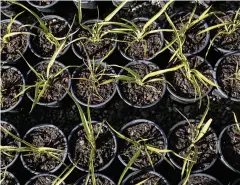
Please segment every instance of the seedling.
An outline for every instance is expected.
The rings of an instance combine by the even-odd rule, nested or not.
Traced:
[[[236,115],[233,111],[234,120],[236,125],[236,132],[239,136],[240,134],[240,126]]]
[[[197,142],[201,140],[205,135],[209,129],[210,126],[212,122],[212,120],[211,118],[204,124],[206,116],[207,116],[209,110],[210,102],[208,95],[207,97],[208,103],[204,113],[200,121],[196,126],[190,123],[188,119],[178,110],[177,110],[186,120],[189,125],[191,132],[191,143],[188,148],[187,151],[188,151],[186,155],[183,157],[185,157],[183,165],[181,175],[183,179],[184,176],[184,180],[183,185],[186,185],[189,179],[192,169],[197,162],[198,156],[198,149]]]
[[[215,14],[216,18],[220,21],[220,23],[207,28],[199,32],[198,34],[200,34],[216,29],[220,29],[216,34],[211,41],[207,51],[206,53],[206,57],[208,54],[210,49],[214,42],[217,38],[227,36],[232,34],[237,31],[240,27],[240,7],[236,12],[234,16],[232,21],[226,22],[220,18]]]
[[[129,161],[127,165],[122,173],[118,182],[118,185],[120,185],[125,175],[129,169],[134,163],[141,153],[146,153],[149,163],[154,170],[154,165],[151,159],[150,154],[154,153],[161,156],[162,157],[172,166],[172,163],[163,155],[166,153],[172,153],[176,156],[180,158],[188,161],[189,160],[185,158],[184,158],[173,151],[172,150],[164,149],[159,149],[146,143],[146,142],[148,139],[143,138],[140,140],[136,141],[129,138],[125,136],[117,131],[107,122],[106,122],[109,127],[116,133],[118,137],[126,141],[135,147],[137,150],[136,152]],[[193,159],[188,159],[190,160],[192,160]],[[192,162],[194,162],[193,160]]]

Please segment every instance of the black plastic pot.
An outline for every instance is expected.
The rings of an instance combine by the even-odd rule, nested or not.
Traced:
[[[30,5],[34,7],[40,11],[46,13],[51,13],[55,12],[55,8],[57,3],[58,3],[58,0],[53,0],[51,4],[43,6],[35,4],[30,0],[27,0],[27,1]]]
[[[97,7],[96,2],[93,0],[82,0],[81,3],[81,8],[86,9],[96,9]],[[77,0],[73,0],[73,1],[77,8],[78,8],[78,4]]]
[[[132,121],[128,123],[121,128],[120,133],[124,133],[123,132],[125,129],[134,125],[138,125],[140,123],[145,123],[153,125],[161,134],[163,136],[164,140],[164,142],[165,146],[163,150],[167,149],[168,145],[167,138],[163,130],[155,123],[151,121],[143,119],[139,119]],[[127,166],[127,162],[126,164],[125,162],[122,158],[120,154],[118,154],[118,158],[123,165],[126,166]],[[154,163],[154,166],[158,166],[164,159],[165,158],[161,158],[155,165]],[[138,170],[142,170],[134,167],[130,167],[130,169],[135,171]],[[165,153],[164,152],[163,157],[167,154]],[[147,166],[146,169],[148,168]],[[150,165],[149,167],[151,167]]]
[[[155,105],[162,99],[165,94],[167,87],[168,86],[164,83],[163,82],[163,87],[162,96],[156,101],[150,104],[142,106],[134,105],[127,100],[122,94],[119,85],[120,87],[119,83],[119,79],[117,82],[117,91],[122,100],[127,104],[133,107],[138,108],[149,108]],[[159,67],[155,64],[149,61],[141,60],[137,61],[133,61],[127,64],[125,67],[130,67],[128,66],[141,63],[143,64],[150,65],[157,69],[158,71],[159,69]],[[124,69],[121,69],[119,73],[119,75],[123,73]],[[164,79],[165,79],[165,77],[162,73],[161,77]]]
[[[1,63],[4,64],[15,64],[21,57],[21,55],[19,56],[14,60],[7,60],[5,61],[1,59]],[[25,54],[28,48],[29,44],[29,42],[27,41],[24,51],[20,54],[24,55]],[[3,23],[9,23],[10,21],[10,19],[4,19],[6,20],[1,20],[0,24]],[[18,25],[19,25],[19,27],[23,26],[24,25],[20,22],[16,20],[13,22]]]
[[[39,101],[37,104],[43,106],[50,107],[52,108],[59,107],[62,100],[66,97],[67,93],[66,91],[63,96],[57,101],[52,102],[48,103],[43,103]],[[68,69],[65,69],[68,74],[69,78],[68,86],[68,90],[70,89],[71,85],[71,77],[70,73]],[[32,97],[31,96],[29,92],[26,93],[28,98],[33,102],[34,102],[34,98]],[[55,61],[54,64],[58,64],[59,65],[63,67],[61,68],[63,68],[67,67],[61,63],[57,61]],[[49,61],[45,60],[47,61],[43,61],[39,63],[32,67],[35,68],[37,68],[35,67],[43,63],[47,63]],[[31,75],[29,74],[33,72],[30,69],[27,74],[27,80],[26,78],[27,83],[29,79],[30,80],[28,76]]]
[[[133,172],[126,177],[122,182],[121,185],[127,185],[129,184],[128,179],[129,181],[132,177],[137,176],[144,175],[142,174],[149,173],[155,175],[162,179],[166,185],[170,185],[168,181],[160,174],[154,171],[144,170],[139,170],[141,171],[137,171]]]
[[[87,102],[85,103],[78,98],[77,97],[74,92],[73,88],[74,84],[74,82],[72,79],[71,85],[72,83],[71,88],[71,93],[76,100],[82,105],[88,107],[88,106],[94,108],[102,108],[112,100],[116,93],[117,89],[117,85],[116,83],[114,91],[113,93],[108,99],[103,102],[99,104],[91,104],[90,102],[89,106]],[[73,72],[72,77],[73,78],[74,78],[77,72],[78,69],[79,71],[79,68],[78,68]],[[103,62],[101,64],[102,66],[106,66],[107,64]],[[111,68],[113,74],[116,74],[113,68]]]
[[[1,171],[1,175],[0,173],[1,177],[3,175],[4,176],[5,174],[5,178],[8,177],[6,178],[10,178],[14,180],[15,182],[15,183],[11,185],[20,185],[19,181],[18,180],[15,176],[15,174],[14,176],[11,172],[7,171]],[[1,180],[1,184],[6,184],[4,182],[4,178],[0,178]]]
[[[132,1],[128,1],[123,7],[123,9],[128,9],[133,6],[136,5],[137,1],[135,0],[130,0]],[[124,1],[122,0],[112,0],[112,4],[116,7],[117,7]]]
[[[240,99],[232,97],[229,97],[221,88],[218,82],[218,78],[217,74],[218,68],[222,61],[227,57],[231,55],[240,55],[240,50],[236,52],[229,53],[220,58],[217,62],[214,68],[214,69],[213,73],[214,79],[215,84],[217,84],[217,92],[220,96],[220,97],[224,98],[229,99],[232,101],[236,102],[240,102]]]
[[[58,178],[57,177],[56,175],[44,173],[45,174],[42,174],[36,175],[28,180],[25,184],[26,185],[32,185],[30,184],[34,182],[31,182],[39,178],[50,177]],[[65,185],[65,183],[63,182],[59,185]]]
[[[105,175],[99,173],[95,173],[95,177],[99,177],[99,176],[105,179],[106,179],[114,185],[115,185],[115,184],[112,179],[111,179]],[[77,180],[73,185],[82,185],[83,180],[89,175],[86,175],[82,177]]]
[[[19,155],[19,152],[16,152],[14,159],[10,162],[12,163],[10,163],[6,166],[2,168],[0,166],[0,171],[4,171],[4,169],[7,169],[13,165],[16,161]],[[18,137],[20,137],[20,136],[16,128],[11,124],[7,122],[0,120],[0,125],[2,125],[2,123],[5,124],[9,125],[15,132],[14,134]],[[21,147],[21,143],[19,141],[18,143],[18,147]],[[1,155],[3,155],[2,153]]]
[[[216,152],[215,150],[216,155],[215,159],[210,163],[211,164],[202,169],[196,170],[192,170],[192,173],[200,173],[209,169],[214,165],[217,160],[217,152],[218,154],[217,147],[217,143],[216,146]],[[183,121],[181,121],[174,125],[170,130],[168,135],[168,139],[169,143],[171,142],[169,141],[172,133],[176,128],[177,130],[177,126],[178,127],[189,123],[185,120]],[[176,161],[172,158],[170,153],[167,153],[167,154],[170,159],[170,160],[174,166],[175,166],[179,169],[180,169],[181,171],[182,167],[178,165]],[[198,123],[201,121],[197,120],[192,119],[188,120],[191,123]],[[217,136],[215,132],[214,132],[216,139],[217,137]],[[168,149],[170,149],[169,147]]]
[[[197,96],[196,98],[186,98],[176,94],[172,89],[170,85],[167,85],[167,89],[170,94],[170,98],[173,100],[183,104],[187,104],[194,103],[201,99],[201,98]],[[214,71],[211,65],[208,61],[203,58],[199,56],[194,56],[199,58],[203,61],[208,65],[211,72],[213,76],[213,81],[214,79]],[[206,93],[204,94],[202,94],[202,100],[205,97],[212,91],[213,87],[214,86],[210,86],[210,87]],[[194,55],[184,55],[188,57],[189,57]]]
[[[72,44],[72,49],[74,53],[78,58],[82,60],[87,61],[88,59],[81,55],[78,51],[80,49],[76,48],[79,47],[75,45],[77,44],[75,43]],[[104,20],[96,19],[93,19],[86,21],[81,24],[86,25],[93,24],[97,22],[101,22]],[[94,58],[94,62],[97,63],[95,62],[100,62],[104,57],[100,58]],[[113,49],[114,51],[117,46],[117,43],[116,40],[113,47],[115,48]],[[77,38],[77,33],[75,33],[75,37],[73,37],[73,40]],[[89,57],[89,59],[92,63],[93,61],[93,59]]]
[[[62,136],[66,145],[65,146],[65,150],[62,160],[61,158],[61,163],[53,169],[48,172],[49,173],[53,173],[57,171],[63,164],[65,160],[67,157],[67,153],[68,149],[67,140],[63,132],[57,127],[51,124],[41,124],[36,126],[35,126],[28,130],[25,135],[24,134],[23,140],[26,140],[27,136],[32,132],[34,132],[34,130],[42,127],[51,127],[57,130]],[[34,174],[40,174],[39,176],[41,176],[41,172],[36,171],[32,169],[28,166],[27,165],[23,157],[25,155],[21,153],[20,158],[25,169],[27,169],[29,171]],[[36,175],[35,177],[37,177]]]
[[[239,185],[240,183],[240,178],[239,178],[235,180],[232,185]]]
[[[115,158],[117,154],[117,148],[118,148],[117,144],[117,140],[115,134],[113,132],[106,124],[95,121],[92,121],[92,124],[102,124],[102,126],[108,128],[111,133],[114,140],[115,147],[115,151],[114,155],[110,161],[102,167],[100,168],[95,168],[94,170],[95,172],[99,172],[104,170],[108,168],[111,165]],[[83,124],[81,123],[75,127],[71,132],[68,137],[68,145],[70,149],[71,147],[71,140],[73,136],[73,134],[80,128],[78,127],[83,127]],[[88,172],[88,168],[86,169],[81,167],[77,164],[74,161],[71,153],[70,152],[69,150],[68,153],[68,157],[72,164],[74,164],[76,167],[77,168],[82,171],[87,172]]]
[[[226,126],[222,131],[219,136],[218,145],[218,150],[220,157],[221,160],[226,167],[228,167],[228,168],[236,173],[239,173],[240,175],[240,171],[236,169],[228,163],[228,162],[224,156],[222,152],[222,146],[221,148],[223,134],[231,127],[235,126],[237,124],[233,124]]]
[[[208,32],[210,31],[206,32],[206,36],[205,43],[200,49],[192,53],[184,53],[184,55],[195,55],[201,52],[206,48],[207,48],[210,41],[210,32]],[[180,17],[182,15],[187,14],[185,15],[191,14],[191,12],[187,13],[189,12],[181,11],[183,12],[176,13],[171,16],[170,15],[171,20],[175,17]],[[207,29],[208,28],[208,24],[207,24],[204,20],[200,22],[203,23],[204,29]],[[167,22],[165,22],[163,27],[167,29],[167,25],[169,25],[169,23]],[[194,14],[193,18],[197,18],[195,19],[199,18],[199,16],[195,14]],[[170,48],[169,49],[171,53],[173,53],[175,52]],[[172,27],[171,28],[172,30]],[[166,36],[165,37],[166,39]]]
[[[190,175],[190,177],[189,178],[198,176],[196,177],[205,177],[209,178],[214,181],[217,181],[215,182],[219,184],[217,185],[223,185],[219,180],[212,176],[207,174],[202,173],[199,173],[195,174]],[[178,185],[182,185],[184,181],[183,179]]]
[[[38,57],[42,59],[51,59],[52,55],[51,57],[47,57],[43,56],[35,51],[34,48],[33,48],[31,43],[32,41],[31,42],[32,37],[34,37],[33,35],[29,35],[28,37],[29,43],[29,47],[32,53]],[[44,16],[40,18],[44,21],[45,20],[47,20],[55,18],[60,20],[66,22],[70,30],[70,25],[67,21],[67,20],[62,17],[55,15],[46,15],[48,16]],[[63,50],[62,52],[58,54],[57,58],[65,54],[68,50],[70,46],[71,45],[67,45]],[[35,26],[36,26],[37,23],[38,25],[38,22],[36,22],[32,25]],[[68,37],[71,39],[69,40],[72,40],[72,36]],[[33,28],[34,27],[31,27],[31,31]]]
[[[15,104],[15,105],[7,109],[3,110],[0,108],[0,113],[3,113],[10,112],[18,106],[21,102],[24,96],[24,94],[20,96],[18,100]],[[21,76],[22,80],[22,85],[25,85],[25,79],[22,73],[21,74],[21,70],[20,72],[17,68],[10,66],[1,66],[2,69],[6,69],[10,68],[14,70]]]
[[[118,49],[123,57],[128,60],[132,62],[134,60],[141,60],[139,59],[137,59],[131,58],[124,53],[126,52],[122,50],[120,46],[120,44],[118,44]],[[131,20],[131,22],[135,22],[134,23],[138,21],[142,21],[146,22],[150,20],[149,19],[144,17],[137,17],[139,18],[135,18]],[[161,35],[162,44],[161,42],[161,48],[160,46],[159,51],[161,50],[164,44],[164,37],[162,32],[157,33]],[[150,61],[156,57],[158,56],[158,54],[154,54],[152,57],[148,58],[140,59],[143,60],[145,60]],[[161,29],[161,27],[155,22],[151,23],[155,25],[156,25],[157,29]]]

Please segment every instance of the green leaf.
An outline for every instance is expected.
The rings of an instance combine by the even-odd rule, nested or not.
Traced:
[[[136,184],[134,185],[141,185],[148,181],[150,178],[146,178],[148,179],[145,179],[140,182],[139,182]]]
[[[104,22],[109,21],[114,17],[117,13],[127,2],[127,0],[124,0],[117,8],[104,19]]]
[[[197,137],[194,141],[194,143],[198,142],[206,133],[208,130],[212,122],[212,119],[209,119],[205,125],[203,127],[199,133]]]
[[[6,33],[9,34],[11,33],[11,29],[12,25],[18,16],[19,16],[25,12],[26,11],[23,11],[19,13],[13,18],[12,17],[8,25],[7,26]]]

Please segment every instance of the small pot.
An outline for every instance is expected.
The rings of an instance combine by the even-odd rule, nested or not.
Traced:
[[[144,170],[141,170],[133,172],[126,177],[122,182],[121,185],[127,185],[129,184],[128,180],[131,180],[131,178],[135,177],[136,175],[137,177],[145,174],[145,173],[149,173],[158,177],[167,185],[170,185],[168,181],[160,174],[154,171]]]
[[[140,123],[145,123],[153,125],[161,134],[163,138],[165,147],[164,145],[163,151],[164,150],[167,149],[168,145],[167,138],[163,130],[155,123],[151,121],[143,119],[139,119],[132,121],[126,124],[126,125],[121,128],[120,133],[122,134],[125,129],[132,126],[137,125]],[[127,164],[122,158],[120,154],[118,154],[118,158],[122,164],[123,164],[126,168]],[[162,158],[155,164],[153,165],[156,166],[160,165],[160,164],[164,159],[163,157],[167,154],[165,153],[164,153]],[[130,169],[135,171],[138,170],[142,170],[131,166]],[[144,167],[147,169],[151,167],[151,166],[147,167]]]
[[[53,177],[55,179],[58,177],[55,175],[45,173],[43,174],[36,175],[28,180],[25,184],[26,185],[31,185],[31,183],[35,183],[33,182],[39,178],[43,179],[45,176],[46,178]],[[65,182],[63,182],[59,185],[65,185]]]
[[[136,5],[137,1],[135,0],[130,0],[132,1],[128,1],[123,7],[123,9],[128,9],[133,6]],[[116,7],[117,7],[124,1],[122,0],[112,0],[112,4]]]
[[[134,105],[125,98],[122,93],[120,89],[119,79],[117,82],[117,91],[122,100],[127,104],[133,107],[138,108],[149,108],[155,105],[162,99],[165,94],[167,87],[168,86],[164,83],[162,83],[163,87],[162,94],[163,95],[159,97],[158,100],[150,104],[141,106],[137,105]],[[159,70],[159,67],[153,63],[149,61],[141,60],[139,61],[133,61],[127,64],[125,67],[129,67],[130,65],[139,64],[145,64],[151,66],[152,66],[158,70]],[[119,73],[119,75],[123,73],[124,69],[121,69]],[[162,73],[161,77],[164,79],[165,79],[165,77]]]
[[[176,94],[169,85],[167,85],[167,89],[170,94],[170,98],[173,100],[183,104],[188,104],[198,102],[196,101],[200,100],[200,97],[197,96],[195,100],[195,98],[186,98]],[[211,72],[211,74],[214,75],[214,73],[213,69],[211,65],[208,61],[203,58],[199,56],[193,56],[199,58],[200,59],[206,63],[209,67],[209,69]],[[202,94],[202,100],[205,97],[212,91],[213,87],[214,86],[210,86],[208,90],[205,94]],[[188,57],[189,57],[193,55],[184,55]],[[213,75],[213,80],[214,80],[214,76]]]
[[[217,152],[218,154],[217,147],[217,139],[216,142],[216,148],[215,152],[216,156],[209,165],[202,169],[192,170],[192,173],[199,173],[207,170],[211,168],[215,163],[217,159]],[[188,124],[189,123],[185,120],[183,121],[181,121],[174,125],[170,130],[168,135],[168,139],[169,143],[171,143],[170,140],[170,138],[174,130],[175,130],[180,126]],[[168,153],[167,154],[170,159],[170,160],[174,165],[175,166],[179,169],[181,170],[182,168],[174,159],[171,155],[172,154]],[[188,120],[191,123],[198,123],[201,121],[197,120],[192,119]],[[214,135],[216,139],[217,137],[216,133],[212,130],[213,133],[211,134],[215,134]],[[167,148],[170,149],[172,148]],[[168,145],[170,146],[170,144]]]
[[[45,13],[51,13],[55,12],[56,5],[58,2],[58,0],[53,0],[51,4],[42,6],[43,5],[38,5],[33,3],[31,0],[27,0],[27,1],[30,5],[34,7],[38,10]]]
[[[240,171],[236,169],[228,163],[228,162],[224,156],[222,150],[222,146],[221,148],[223,134],[231,127],[235,126],[235,124],[231,124],[231,125],[226,126],[222,131],[219,136],[218,145],[218,150],[220,157],[221,160],[223,164],[231,170],[235,172],[235,173],[239,173],[240,175]]]
[[[37,53],[34,49],[32,45],[32,41],[30,40],[35,36],[29,35],[28,37],[29,43],[29,47],[32,53],[36,56],[42,59],[51,59],[52,56],[49,57],[43,56],[39,53]],[[70,30],[70,25],[67,21],[67,20],[59,16],[55,15],[46,15],[48,16],[44,16],[40,19],[44,21],[44,20],[55,19],[53,18],[66,22]],[[62,52],[60,52],[56,58],[57,58],[65,54],[68,50],[70,46],[69,44],[68,46],[64,48]],[[39,23],[37,22],[36,22],[32,25],[35,26]],[[71,39],[69,40],[72,40],[72,36],[68,37]],[[33,28],[34,29],[32,26],[31,28],[31,32]]]
[[[198,174],[194,174],[190,175],[189,179],[191,179],[191,177],[203,177],[208,178],[214,181],[219,185],[223,185],[219,180],[212,176],[207,174],[201,173],[196,173]],[[183,179],[178,185],[182,185],[184,181]]]
[[[72,44],[72,49],[75,55],[80,59],[86,61],[88,60],[86,57],[82,56],[81,52],[80,54],[79,51],[79,47],[75,45],[77,44],[75,43]],[[85,25],[94,24],[97,22],[101,22],[104,20],[96,19],[92,19],[87,21],[86,21],[81,24]],[[100,62],[104,57],[100,58],[94,58],[94,60],[90,57],[89,58],[89,59],[92,63],[94,61],[96,64],[96,62]],[[114,51],[117,46],[117,42],[115,40],[113,47],[115,49],[113,49]],[[77,38],[77,34],[79,33],[75,33],[75,37],[73,37],[73,40]]]
[[[66,91],[63,96],[57,101],[49,102],[51,103],[45,103],[39,102],[36,104],[43,106],[50,107],[52,108],[59,107],[62,100],[66,97],[67,93]],[[71,86],[71,77],[70,73],[68,69],[65,69],[65,70],[68,74],[69,78],[68,87],[69,90]],[[34,98],[31,96],[29,92],[26,93],[28,98],[33,102],[34,102]],[[63,68],[67,67],[61,63],[57,61],[55,61],[54,64],[57,64]],[[39,63],[34,66],[33,68],[35,68],[39,65],[43,63],[47,63],[49,61],[43,61]],[[32,71],[30,69],[27,74],[27,81],[29,80],[29,76]]]
[[[93,0],[82,0],[81,3],[81,8],[86,9],[96,9],[97,7],[96,2]],[[77,8],[78,8],[78,4],[77,0],[73,0],[74,3]]]
[[[18,106],[21,102],[24,96],[24,95],[25,94],[21,95],[16,103],[11,107],[7,109],[1,109],[0,107],[0,113],[3,113],[10,112]],[[2,66],[1,65],[2,69],[6,69],[10,68],[17,72],[21,77],[22,81],[22,84],[24,87],[25,83],[25,79],[22,73],[21,72],[21,71],[14,67],[10,66]]]
[[[74,84],[75,84],[73,80],[72,79],[71,93],[76,100],[82,105],[88,107],[88,106],[94,108],[102,108],[112,100],[116,93],[117,89],[117,85],[115,85],[114,91],[110,97],[103,102],[99,104],[91,104],[91,103],[88,105],[89,104],[82,101],[78,98],[74,92],[73,88]],[[72,76],[72,78],[74,78],[79,69],[78,67],[73,73]],[[103,62],[100,64],[105,67],[107,64]],[[116,74],[113,68],[109,68],[111,69],[113,74]]]
[[[61,160],[61,163],[56,166],[56,167],[46,173],[53,173],[55,172],[61,167],[65,160],[67,156],[68,145],[67,144],[67,140],[63,132],[57,127],[51,124],[41,124],[36,126],[35,126],[28,130],[25,135],[24,134],[23,140],[26,140],[27,136],[32,132],[36,132],[33,130],[39,129],[37,128],[42,128],[46,127],[46,128],[48,127],[56,129],[60,134],[61,135],[63,140],[65,144],[65,151]],[[39,174],[42,172],[38,171],[37,171],[31,168],[27,165],[25,160],[24,159],[24,154],[22,154],[21,153],[20,158],[24,167],[29,171],[34,174]]]
[[[5,61],[1,59],[1,64],[15,64],[21,57],[21,55],[20,55],[13,60],[5,60]],[[26,45],[24,49],[21,53],[23,55],[25,54],[28,48],[29,44],[28,39],[27,40]],[[5,23],[9,24],[8,23],[12,20],[8,19],[4,19],[6,20],[2,20],[1,19],[0,24]],[[24,25],[20,22],[16,20],[13,22],[18,25],[19,25],[19,27],[23,26]]]
[[[18,6],[9,2],[6,2],[8,3],[2,6],[0,3],[0,5],[1,13],[7,17],[10,18],[14,16],[18,13],[20,13],[20,10]]]
[[[105,165],[99,168],[95,168],[94,170],[95,172],[99,172],[104,170],[108,168],[111,165],[115,158],[117,153],[117,140],[115,134],[113,132],[106,124],[95,121],[92,121],[92,124],[102,124],[103,126],[103,127],[107,128],[110,132],[114,141],[115,147],[114,155],[112,157]],[[68,157],[72,164],[74,164],[76,167],[77,168],[82,171],[87,172],[88,172],[88,168],[84,168],[80,166],[75,162],[71,153],[70,150],[69,150],[68,151]],[[71,148],[72,148],[71,145],[71,139],[73,138],[73,134],[81,127],[83,127],[83,124],[82,123],[78,125],[73,129],[68,137],[68,143],[69,149]]]
[[[118,49],[123,57],[129,61],[133,62],[131,61],[136,60],[145,60],[150,61],[156,57],[158,56],[158,54],[154,54],[154,55],[148,58],[137,59],[133,58],[132,58],[126,54],[125,53],[120,46],[120,44],[118,44]],[[131,22],[136,23],[137,21],[141,21],[145,22],[149,21],[149,19],[144,17],[137,17],[139,18],[135,18],[131,20]],[[162,32],[157,33],[160,34],[161,39],[162,43],[161,41],[161,46],[159,47],[159,51],[161,50],[164,44],[164,37]],[[157,29],[161,29],[159,25],[155,22],[151,23],[155,25]]]
[[[205,48],[207,48],[208,45],[210,40],[210,32],[208,32],[210,31],[206,32],[205,41],[202,47],[197,50],[197,51],[190,53],[184,53],[184,55],[195,55],[202,52]],[[187,15],[192,13],[188,12],[190,13],[183,11],[182,12],[176,13],[171,16],[170,15],[171,20],[175,17],[179,17],[183,15]],[[203,20],[199,23],[202,23],[204,27],[204,29],[207,29],[209,27],[207,23]],[[193,17],[194,18],[198,19],[200,17],[196,14],[194,14]],[[168,24],[169,27],[169,23],[167,21],[166,23],[165,21],[164,28],[168,29],[166,28]],[[173,50],[169,48],[170,52],[173,53],[175,52]],[[166,39],[166,36],[165,37]]]
[[[3,176],[6,175],[5,178],[7,178],[8,176],[8,178],[13,180],[14,182],[15,180],[15,183],[11,185],[20,185],[20,184],[18,180],[15,176],[15,174],[14,176],[11,172],[7,171],[2,171],[0,175],[2,176],[3,174]],[[4,184],[4,178],[1,177],[0,180],[1,178],[1,184]]]
[[[239,178],[235,180],[232,185],[239,185],[240,183],[240,178]]]
[[[0,170],[4,171],[3,170],[3,169],[7,169],[13,165],[16,161],[19,155],[19,152],[16,152],[14,159],[7,165],[1,168],[1,167],[0,165]],[[13,125],[9,123],[4,121],[0,121],[1,126],[3,124],[5,124],[9,126],[13,129],[15,133],[14,133],[17,137],[21,137],[20,136],[17,130]],[[18,147],[21,147],[21,143],[20,142],[16,142],[18,143]],[[1,160],[2,160],[2,156],[1,155]],[[4,154],[0,154],[2,155]],[[2,144],[2,141],[1,142]]]
[[[217,91],[220,96],[220,97],[224,98],[229,99],[232,101],[236,102],[240,102],[240,99],[232,97],[229,97],[221,88],[218,82],[218,78],[217,74],[218,68],[222,61],[224,61],[225,58],[231,55],[236,55],[240,56],[240,51],[235,52],[229,53],[220,58],[217,62],[214,68],[213,75],[214,77],[214,81],[217,85]]]
[[[108,180],[111,184],[111,185],[115,185],[115,184],[112,179],[111,179],[105,175],[99,173],[95,173],[95,177],[101,177]],[[83,184],[84,179],[89,175],[84,175],[84,176],[78,179],[73,185],[81,185],[82,182]]]

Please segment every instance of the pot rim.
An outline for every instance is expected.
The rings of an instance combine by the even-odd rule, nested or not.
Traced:
[[[32,6],[38,9],[45,9],[50,8],[55,5],[58,1],[59,0],[56,0],[52,1],[52,3],[48,5],[40,6],[42,5],[37,5],[33,3],[29,0],[26,1]]]
[[[36,178],[44,176],[50,176],[56,178],[57,178],[57,176],[52,174],[46,173],[40,173],[42,174],[38,174],[30,178],[25,184],[26,185],[30,185],[28,184],[32,182],[31,181],[36,179]],[[62,182],[61,185],[65,185],[65,182]]]
[[[15,180],[16,184],[16,185],[20,185],[19,181],[18,180],[15,175],[14,175],[10,172],[9,171],[5,171],[6,174],[10,176]],[[3,180],[3,179],[2,178],[2,180]]]
[[[114,181],[107,176],[103,174],[99,173],[95,173],[95,176],[100,176],[108,180],[114,185],[116,185],[115,182],[112,182]],[[88,176],[89,175],[85,175],[81,177],[72,185],[79,185],[79,182],[80,184],[82,180]]]

